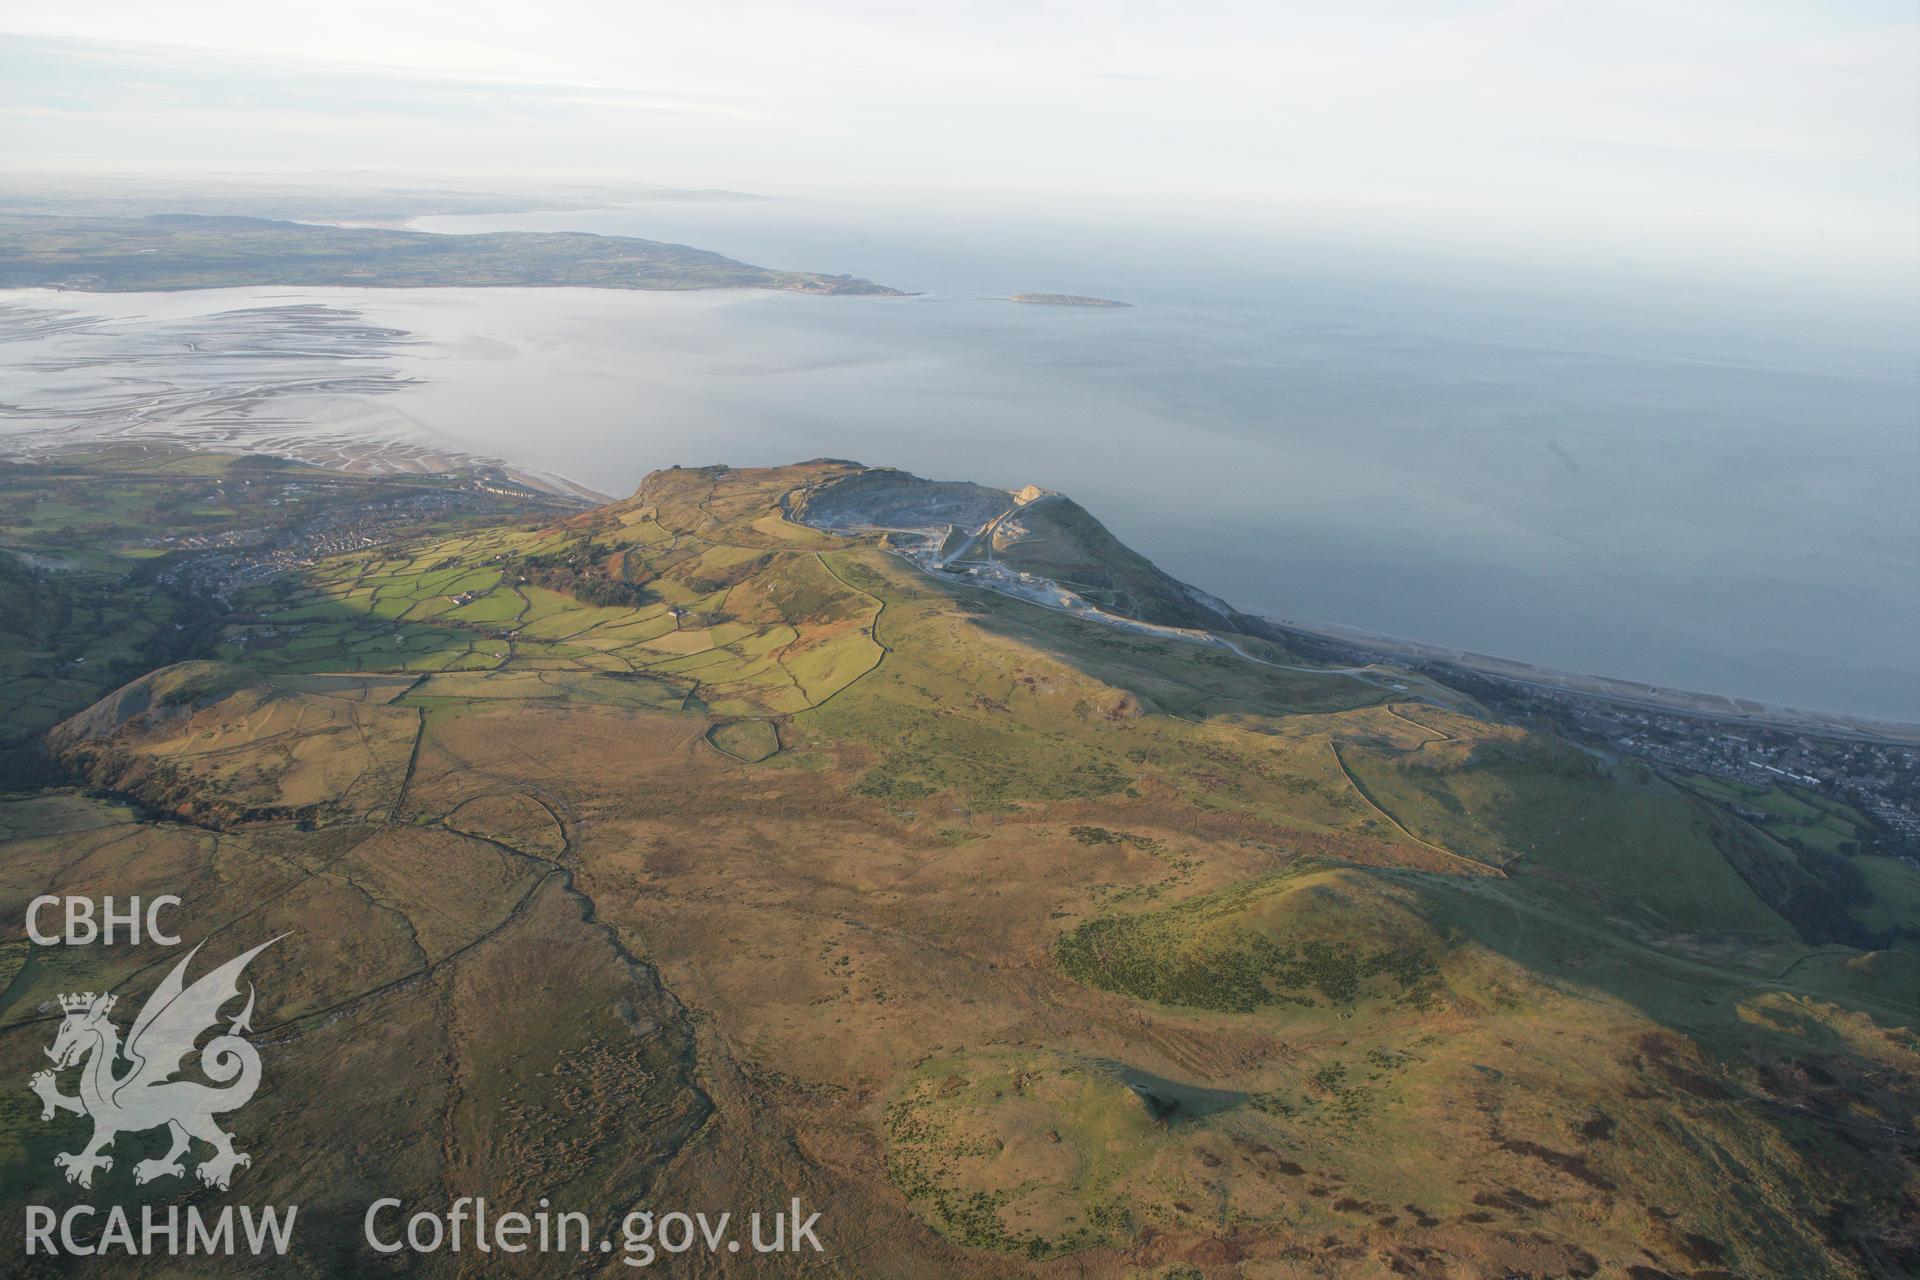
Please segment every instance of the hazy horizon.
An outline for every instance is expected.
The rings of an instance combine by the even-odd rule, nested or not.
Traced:
[[[570,180],[729,188],[804,198],[851,199],[917,216],[945,201],[1033,218],[1085,217],[1285,237],[1296,241],[1546,264],[1590,274],[1798,282],[1831,294],[1886,298],[1919,281],[1920,14],[1873,0],[1815,7],[1650,0],[1596,9],[1556,3],[1152,6],[967,4],[905,13],[859,0],[795,10],[751,1],[689,9],[577,1],[541,9],[372,5],[360,0],[295,11],[208,0],[156,8],[81,0],[71,5],[0,10],[0,111],[9,122],[9,168],[153,173],[336,170],[471,177],[505,184]]]
[[[432,365],[432,394],[462,412],[430,423],[494,454],[576,475],[725,459],[662,454],[697,438],[734,449],[778,439],[785,458],[845,453],[975,475],[968,453],[1020,450],[1083,488],[1181,571],[1258,606],[1592,670],[1817,706],[1897,706],[1917,549],[1900,514],[1920,417],[1920,12],[1869,0],[1814,7],[1644,0],[1598,8],[1551,1],[1268,5],[962,4],[904,11],[864,0],[792,7],[742,0],[691,8],[573,0],[554,6],[339,3],[290,11],[212,0],[150,8],[82,0],[0,11],[0,106],[11,135],[0,183],[20,209],[60,182],[90,183],[122,212],[224,208],[212,193],[235,177],[406,194],[387,218],[434,230],[584,230],[684,243],[775,269],[853,274],[930,298],[870,324],[858,306],[701,308],[608,301],[590,323],[525,303],[597,363],[542,373],[533,357],[560,340],[480,302],[490,349],[528,350],[504,385],[481,366]],[[1017,318],[973,303],[1034,290],[1136,301],[1127,321],[1063,342],[1076,320]],[[416,217],[443,183],[505,196],[489,212]],[[1232,500],[1190,529],[1181,524],[1217,469],[1233,473]],[[1086,465],[1106,414],[1131,425],[1107,476]],[[1421,495],[1388,511],[1369,496],[1395,478]],[[985,446],[967,418],[1026,424]],[[1184,502],[1155,515],[1151,488],[1170,475]],[[1261,513],[1267,485],[1287,496],[1286,521]],[[529,428],[565,404],[570,428]],[[818,352],[863,377],[821,375]],[[676,405],[685,423],[627,407]]]

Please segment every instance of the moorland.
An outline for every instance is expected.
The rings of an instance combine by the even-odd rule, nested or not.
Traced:
[[[179,893],[184,923],[223,955],[290,930],[252,969],[268,1083],[244,1115],[247,1200],[302,1205],[297,1264],[307,1275],[368,1273],[359,1217],[372,1196],[562,1203],[612,1218],[635,1204],[746,1207],[797,1195],[822,1209],[827,1254],[794,1272],[873,1276],[1899,1276],[1920,1265],[1914,1117],[1920,1109],[1920,874],[1903,858],[1859,856],[1870,816],[1793,785],[1733,788],[1516,724],[1465,691],[1406,668],[1334,666],[1162,575],[1069,499],[933,484],[844,462],[656,471],[631,498],[594,508],[473,489],[254,582],[185,572],[202,550],[151,545],[177,511],[218,517],[368,501],[360,488],[321,495],[308,468],[154,448],[11,467],[0,539],[16,602],[4,619],[19,770],[0,812],[0,1081],[0,1194],[7,1212],[80,1198],[50,1164],[78,1121],[43,1122],[26,1088],[68,990],[148,993],[172,959],[138,947],[39,948],[17,926],[34,894]],[[1069,610],[995,588],[983,568],[1061,583],[1092,606]],[[134,1150],[103,1177],[121,1202],[216,1198],[129,1179]],[[433,492],[428,478],[356,479],[357,484]],[[137,640],[108,654],[81,641],[109,630]],[[1768,814],[1823,828],[1789,843]],[[952,527],[918,560],[929,522]]]

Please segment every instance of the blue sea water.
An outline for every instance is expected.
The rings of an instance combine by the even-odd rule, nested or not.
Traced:
[[[1203,235],[1124,225],[1095,211],[1081,221],[789,202],[656,202],[631,209],[423,220],[433,230],[578,229],[689,242],[763,265],[862,274],[918,296],[826,298],[748,290],[672,294],[573,289],[257,289],[162,295],[36,294],[13,302],[120,317],[78,342],[106,344],[108,364],[73,363],[74,349],[17,341],[6,363],[18,401],[51,422],[79,405],[160,403],[174,426],[227,420],[269,372],[295,394],[336,369],[383,383],[371,400],[277,398],[245,412],[271,433],[337,432],[374,413],[410,434],[624,494],[649,470],[675,463],[757,465],[836,455],[936,476],[1065,490],[1167,570],[1258,614],[1348,626],[1573,670],[1824,710],[1920,722],[1920,383],[1911,306],[1881,309],[1712,281],[1690,286],[1291,243],[1255,232]],[[306,302],[346,309],[412,338],[342,363],[304,361],[284,347],[225,360],[178,335],[244,328],[245,309]],[[1044,291],[1120,298],[1126,310],[1014,304],[1006,294]]]
[[[897,215],[770,201],[650,204],[626,210],[423,220],[427,229],[574,229],[683,241],[766,265],[858,274],[922,294],[905,300],[740,295],[722,304],[636,307],[612,347],[631,359],[607,375],[637,396],[530,440],[555,469],[619,488],[662,462],[768,463],[831,454],[943,476],[1064,489],[1167,569],[1258,613],[1343,624],[1570,669],[1827,710],[1920,720],[1920,377],[1910,325],[1737,288],[1633,286],[1231,239]],[[1001,299],[1025,291],[1083,293],[1131,302],[1125,310],[1016,305]]]

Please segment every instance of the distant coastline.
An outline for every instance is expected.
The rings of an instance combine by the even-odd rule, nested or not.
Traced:
[[[738,288],[763,288],[818,295],[900,296],[901,291],[848,275],[767,269],[683,244],[572,232],[441,233],[358,225],[305,223],[234,215],[156,214],[135,218],[0,214],[0,288],[47,288],[84,292],[152,292],[260,286],[398,288],[569,287],[657,291]]]

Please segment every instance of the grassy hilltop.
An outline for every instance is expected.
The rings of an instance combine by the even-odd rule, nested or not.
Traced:
[[[17,928],[37,892],[178,892],[212,956],[293,930],[254,965],[268,1086],[232,1123],[254,1155],[244,1199],[301,1203],[302,1262],[313,1275],[351,1272],[363,1207],[373,1196],[557,1203],[611,1218],[633,1205],[768,1207],[794,1194],[823,1209],[824,1275],[1893,1277],[1920,1266],[1914,1120],[1920,1109],[1919,893],[1890,875],[1856,912],[1868,946],[1832,942],[1804,910],[1813,873],[1694,779],[1677,779],[1496,722],[1467,696],[1403,671],[1326,669],[1251,631],[1235,651],[1065,614],[912,566],[854,518],[889,474],[826,460],[773,470],[679,469],[653,474],[631,499],[586,512],[449,513],[238,594],[191,661],[140,674],[41,739],[66,779],[2,804],[0,1077],[25,1082],[52,1032],[44,1002],[76,988],[145,995],[166,969],[150,951],[34,949]],[[1096,564],[1112,537],[1084,510],[1058,502],[985,539],[1026,567],[1075,574],[1104,608],[1178,611],[1196,602],[1136,557]],[[0,1105],[3,1212],[79,1199],[48,1163],[81,1132],[16,1089]],[[186,1194],[130,1185],[131,1149],[105,1178],[121,1201]],[[960,485],[933,493],[960,512],[992,497]]]

